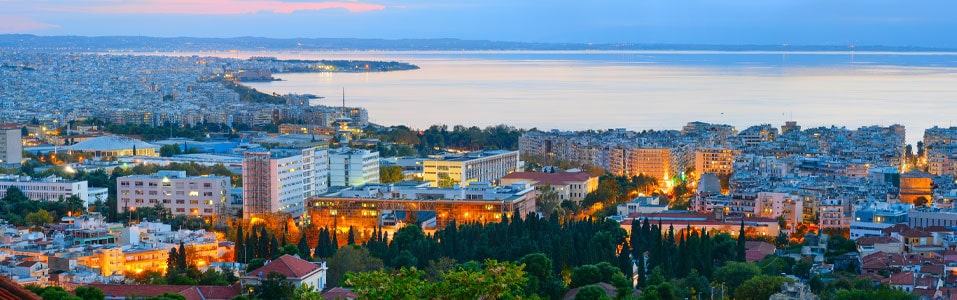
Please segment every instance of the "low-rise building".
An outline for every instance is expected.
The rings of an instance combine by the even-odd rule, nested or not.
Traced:
[[[582,201],[587,194],[596,190],[598,186],[598,177],[585,172],[558,172],[554,173],[532,172],[516,172],[507,175],[501,178],[500,185],[507,186],[520,182],[524,182],[532,185],[541,192],[545,191],[546,187],[558,195],[559,200],[569,200],[577,202]]]
[[[53,176],[45,178],[32,178],[28,176],[8,175],[4,176],[0,174],[0,198],[4,197],[8,188],[13,187],[17,188],[31,200],[52,201],[59,201],[74,196],[79,197],[86,204],[89,200],[89,194],[87,181],[79,181],[67,180],[59,177]]]
[[[519,151],[489,150],[470,152],[464,155],[446,154],[431,157],[423,162],[423,180],[429,182],[432,187],[450,187],[455,184],[464,186],[476,181],[496,183],[503,177],[520,169]]]
[[[318,262],[314,263],[289,255],[284,255],[274,260],[267,261],[265,265],[257,269],[248,272],[239,279],[244,286],[254,285],[258,285],[272,273],[277,273],[283,275],[286,281],[297,287],[305,285],[309,286],[321,291],[326,288],[326,279],[328,269],[325,262]]]

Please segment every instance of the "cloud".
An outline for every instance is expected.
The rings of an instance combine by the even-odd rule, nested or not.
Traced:
[[[384,9],[385,6],[378,4],[351,2],[322,2],[318,1],[298,2],[286,2],[275,0],[205,0],[201,1],[189,0],[137,0],[135,1],[117,1],[109,3],[100,2],[91,5],[77,6],[63,6],[47,7],[48,10],[63,11],[81,11],[90,13],[111,14],[178,14],[201,15],[221,15],[252,14],[262,12],[269,12],[283,14],[288,14],[300,11],[312,11],[330,9],[344,9],[350,12],[364,12]]]
[[[0,34],[13,33],[20,33],[60,27],[58,25],[43,23],[24,16],[10,15],[0,15]]]

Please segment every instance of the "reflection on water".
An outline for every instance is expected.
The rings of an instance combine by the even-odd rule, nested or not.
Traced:
[[[896,54],[819,53],[614,52],[520,52],[358,52],[336,53],[269,53],[280,58],[401,60],[419,65],[421,70],[383,73],[317,73],[277,74],[284,81],[248,84],[262,91],[285,93],[308,93],[328,97],[317,102],[337,106],[342,88],[346,89],[347,105],[367,107],[372,122],[386,125],[404,124],[419,128],[435,124],[493,125],[503,123],[525,128],[594,129],[619,128],[636,129],[677,129],[690,120],[729,123],[740,128],[765,122],[779,125],[791,118],[806,126],[848,126],[904,124],[909,130],[908,141],[919,139],[924,128],[935,125],[950,126],[957,105],[957,56],[950,53]]]

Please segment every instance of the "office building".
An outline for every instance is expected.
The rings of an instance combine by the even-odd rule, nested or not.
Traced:
[[[246,152],[243,161],[243,216],[245,221],[255,221],[254,218],[262,218],[269,214],[276,213],[286,213],[295,218],[301,217],[304,212],[304,198],[326,192],[329,172],[328,151],[312,147],[303,149],[276,149],[264,152]]]
[[[360,149],[343,148],[330,150],[328,155],[329,165],[329,177],[331,186],[358,186],[366,184],[370,184],[379,183],[379,156],[378,152]]]
[[[89,198],[87,181],[73,181],[54,176],[46,177],[48,178],[37,179],[26,176],[8,175],[0,175],[0,198],[4,197],[8,188],[13,187],[17,188],[31,200],[50,201],[57,201],[68,198],[72,196],[77,196],[86,204]]]
[[[578,202],[584,199],[587,194],[596,190],[598,186],[598,177],[585,172],[558,172],[554,173],[532,172],[515,172],[502,177],[500,184],[506,186],[522,182],[530,184],[536,188],[541,194],[547,187],[556,193],[560,201],[569,200]]]
[[[423,162],[423,180],[428,181],[432,187],[450,187],[456,184],[463,186],[476,181],[496,183],[503,177],[520,169],[519,151],[495,150],[493,151],[475,151],[463,155],[451,154],[445,154],[431,157]]]

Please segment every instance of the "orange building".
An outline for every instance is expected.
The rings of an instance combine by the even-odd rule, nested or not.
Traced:
[[[933,184],[932,179],[933,175],[929,173],[918,171],[911,171],[901,175],[900,182],[900,199],[901,203],[914,203],[916,199],[923,197],[929,203],[933,196],[932,188]]]

